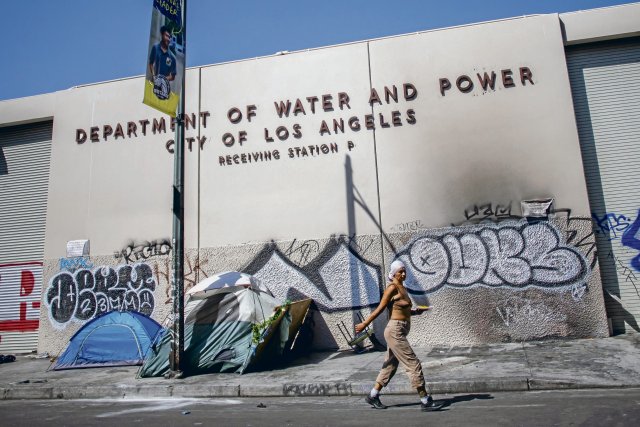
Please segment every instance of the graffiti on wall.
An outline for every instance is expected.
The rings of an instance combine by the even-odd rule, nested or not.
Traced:
[[[532,300],[528,298],[524,298],[516,294],[497,305],[496,309],[498,317],[495,329],[507,334],[510,340],[529,340],[543,337],[556,336],[565,336],[569,333],[568,316],[555,306],[550,306],[542,300]]]
[[[584,296],[588,290],[586,283],[583,283],[579,284],[574,284],[571,288],[571,292],[572,298],[576,301],[581,301]]]
[[[613,265],[619,278],[623,278],[625,283],[631,284],[635,290],[636,294],[640,297],[640,293],[639,289],[640,283],[640,279],[632,269],[628,267],[626,262],[617,257],[611,250],[607,256],[613,263]]]
[[[492,203],[486,203],[479,205],[475,204],[471,207],[466,209],[464,213],[466,220],[477,220],[494,219],[499,220],[501,219],[512,218],[512,201],[506,204]]]
[[[86,321],[107,312],[115,310],[122,311],[133,310],[138,311],[150,316],[154,309],[155,303],[153,293],[157,285],[157,281],[150,266],[144,263],[129,265],[122,265],[118,267],[102,266],[92,269],[79,269],[75,271],[61,271],[50,280],[46,295],[46,301],[50,318],[53,324],[59,324],[63,325],[70,321]]]
[[[395,224],[390,230],[392,233],[399,232],[413,232],[424,229],[428,228],[422,221],[418,219],[418,220]]]
[[[594,232],[600,237],[606,238],[610,240],[619,239],[631,225],[631,219],[627,216],[621,214],[611,213],[605,213],[601,218],[597,213],[592,213]]]
[[[594,232],[591,226],[591,220],[587,218],[570,218],[570,212],[567,213],[566,223],[564,224],[566,236],[566,244],[574,247],[582,253],[589,263],[589,266],[592,271],[596,267],[597,261],[597,246],[594,238]]]
[[[284,252],[283,255],[292,262],[298,265],[303,265],[307,263],[321,251],[320,243],[316,240],[309,240],[299,241],[298,239],[294,239]]]
[[[88,257],[74,257],[70,258],[59,258],[59,269],[73,272],[78,269],[89,269],[93,268],[93,264]]]
[[[0,293],[3,297],[3,308],[0,312],[0,332],[27,332],[36,331],[39,326],[40,294],[39,289],[42,278],[42,262],[30,262],[28,263],[20,263],[0,265]]]
[[[456,288],[477,286],[521,288],[532,286],[549,289],[568,289],[575,300],[581,300],[588,290],[586,283],[591,263],[584,257],[595,258],[594,242],[568,225],[564,236],[548,221],[532,224],[522,221],[505,221],[434,230],[422,230],[398,252],[397,257],[405,261],[408,268],[407,288],[415,295],[428,295],[445,286]],[[295,240],[281,249],[274,243],[266,245],[242,271],[255,275],[279,299],[311,298],[322,312],[350,311],[379,304],[383,281],[380,266],[367,260],[378,237],[352,239],[345,236],[335,236],[324,243],[313,240]],[[153,293],[159,280],[171,281],[171,260],[167,258],[147,262],[121,265],[117,267],[86,268],[86,261],[64,264],[69,268],[58,273],[50,282],[45,296],[50,318],[57,324],[65,324],[71,320],[85,321],[110,310],[137,310],[149,315],[153,312],[155,303]],[[185,287],[186,291],[207,275],[209,259],[198,256],[185,258]],[[505,322],[529,308],[513,307],[498,308]],[[171,292],[170,286],[166,286],[167,303]]]
[[[586,260],[579,251],[562,243],[561,235],[557,229],[547,222],[532,224],[524,222],[504,223],[450,228],[423,233],[400,251],[398,258],[402,259],[408,267],[408,277],[407,286],[410,292],[420,294],[433,292],[444,286],[457,287],[467,287],[481,285],[492,287],[503,287],[521,288],[532,286],[547,288],[568,288],[585,283],[590,270]]]
[[[275,245],[267,245],[243,271],[253,275],[271,290],[275,297],[281,299],[291,299],[312,298],[319,309],[325,312],[351,310],[378,305],[380,298],[380,288],[381,278],[379,266],[365,260],[354,250],[346,239],[339,238],[330,240],[316,255],[311,261],[303,265],[295,263],[300,252],[291,249],[298,247],[320,249],[319,243],[313,244],[308,241],[301,245],[291,246],[285,252],[278,250]],[[285,253],[293,255],[293,261]]]
[[[301,268],[310,261],[325,251],[320,241],[311,239],[305,240],[294,239],[291,243],[281,254],[291,263]],[[332,235],[331,238],[342,242],[354,253],[363,254],[368,252],[371,247],[375,242],[376,238],[361,237],[357,239],[353,236],[341,235]]]
[[[198,255],[191,257],[186,254],[184,264],[184,269],[183,284],[185,292],[190,289],[202,280],[208,276],[204,269],[209,262],[209,258]],[[165,282],[171,284],[172,282],[172,259],[166,259],[158,261],[154,261],[153,269],[155,276],[159,279],[163,278]],[[165,286],[165,294],[168,300],[165,300],[165,304],[171,303],[171,295],[172,291],[171,286]]]
[[[128,264],[131,264],[147,260],[152,257],[168,255],[171,253],[172,247],[171,242],[167,239],[158,239],[151,241],[137,242],[131,241],[126,244],[124,248],[118,251],[114,252],[114,257],[119,261],[123,261]]]
[[[586,233],[580,233],[569,218],[567,222],[566,240],[557,228],[546,221],[533,224],[524,221],[514,221],[448,228],[421,232],[398,252],[397,257],[405,262],[408,271],[407,288],[414,295],[428,295],[445,286],[456,288],[479,286],[521,289],[531,287],[568,290],[575,301],[581,300],[588,290],[587,280],[596,258],[595,248],[590,227],[585,227]],[[382,281],[380,267],[362,258],[364,254],[342,239],[333,239],[323,247],[317,242],[306,241],[293,244],[285,251],[278,250],[274,244],[266,246],[243,271],[254,275],[272,291],[276,297],[293,299],[305,297],[313,298],[319,309],[326,312],[350,310],[374,306],[379,303]]]
[[[636,219],[633,223],[624,233],[622,237],[621,242],[624,246],[640,251],[640,239],[638,236],[638,232],[640,229],[640,209]],[[640,271],[640,254],[639,254],[631,260],[631,265],[636,271]]]
[[[548,323],[561,323],[566,321],[567,315],[551,308],[539,301],[535,302],[519,297],[511,297],[495,309],[506,327],[510,327],[521,325],[524,330],[528,329],[530,325],[538,325]]]

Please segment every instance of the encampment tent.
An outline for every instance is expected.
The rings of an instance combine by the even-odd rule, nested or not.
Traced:
[[[135,311],[112,311],[99,316],[88,322],[71,338],[69,344],[52,369],[56,370],[106,366],[138,365],[143,363],[145,355],[154,340],[159,337],[162,328],[157,322],[143,314]]]
[[[289,311],[290,305],[277,300],[268,293],[255,286],[237,286],[233,285],[207,290],[197,289],[189,295],[185,308],[184,337],[184,372],[189,375],[216,372],[235,372],[242,373],[257,366],[261,359],[271,359],[281,355],[286,343],[293,334],[289,326],[299,327],[301,322],[298,318],[292,320]],[[172,338],[171,331],[167,330],[158,345],[153,346],[139,373],[141,377],[161,376],[169,371],[169,356]],[[296,309],[297,317],[306,315],[311,300],[306,300],[295,305],[304,305],[304,310]]]

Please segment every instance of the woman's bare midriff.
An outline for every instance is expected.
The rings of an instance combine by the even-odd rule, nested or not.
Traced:
[[[402,287],[402,293],[396,286],[396,291],[391,303],[392,309],[390,318],[393,320],[409,321],[411,317],[411,306],[412,304],[407,292]]]
[[[409,321],[411,316],[411,306],[407,306],[409,307],[399,308],[395,307],[392,309],[391,318],[393,320]]]

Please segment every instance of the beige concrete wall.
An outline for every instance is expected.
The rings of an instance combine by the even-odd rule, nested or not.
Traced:
[[[171,209],[173,174],[173,156],[167,151],[166,142],[175,137],[170,128],[170,118],[141,103],[142,78],[137,78],[79,87],[59,94],[54,122],[45,250],[45,258],[52,259],[66,256],[66,244],[68,240],[89,239],[91,244],[91,256],[111,255],[130,243],[171,237]],[[197,150],[193,156],[186,156],[185,177],[187,188],[185,195],[185,237],[187,247],[197,247],[197,199],[198,161]],[[198,69],[188,72],[187,87],[189,98],[186,111],[198,113]],[[164,130],[153,131],[153,120],[166,124]],[[77,130],[86,132],[86,141],[77,143]],[[91,142],[91,130],[95,126],[97,142]],[[149,120],[145,136],[140,121]],[[197,133],[197,128],[186,133],[190,136]],[[123,134],[116,136],[120,125]],[[129,133],[129,122],[135,126]],[[112,135],[108,134],[107,126],[111,127]]]
[[[210,67],[202,69],[202,109],[211,111],[212,117],[208,130],[213,142],[202,151],[200,238],[202,247],[296,238],[319,238],[342,234],[368,234],[377,232],[377,195],[373,135],[364,129],[358,132],[333,133],[333,118],[362,117],[369,112],[368,103],[369,77],[367,43],[350,45]],[[220,162],[227,156],[265,154],[278,152],[279,159],[241,163],[222,166]],[[352,186],[357,187],[359,200],[371,208],[373,219],[364,211],[353,207]],[[231,108],[238,108],[244,116],[239,123],[231,123],[227,115]],[[280,117],[274,104],[291,102],[290,115]],[[236,142],[228,147],[221,142],[226,133],[234,135]],[[324,120],[328,124],[331,133],[320,132]],[[248,105],[255,105],[254,116],[247,116]],[[246,141],[239,142],[239,132],[246,132]],[[349,101],[340,103],[340,93],[345,93]],[[307,101],[308,97],[317,97],[317,101]]]
[[[625,37],[632,37],[640,35],[640,30],[639,26],[640,18],[640,3],[633,3],[622,5],[560,14],[559,17],[563,27],[565,38],[565,43],[569,45],[617,39]]]
[[[16,99],[0,101],[0,127],[18,125],[50,119],[54,117],[56,110],[56,104],[59,92]]]
[[[607,330],[585,186],[558,16],[546,15],[449,29],[188,70],[188,112],[196,115],[196,126],[185,133],[192,143],[186,154],[186,232],[185,287],[190,287],[206,276],[225,270],[242,270],[258,276],[279,299],[314,298],[314,348],[345,347],[336,325],[341,321],[351,327],[359,310],[365,314],[378,304],[390,261],[398,257],[407,263],[411,293],[416,303],[433,304],[433,311],[414,321],[413,343],[457,344],[564,337],[606,336]],[[88,319],[108,309],[141,309],[161,321],[170,310],[171,192],[173,164],[167,141],[173,138],[171,130],[141,135],[140,120],[159,120],[162,116],[141,103],[142,77],[76,88],[56,94],[39,351],[54,351]],[[530,224],[520,218],[520,200],[551,196],[558,211],[549,222]],[[65,259],[65,243],[74,239],[91,240],[90,258]],[[77,129],[89,130],[98,126],[98,142],[76,142]],[[483,90],[476,74],[496,72],[495,88]],[[466,93],[456,87],[456,80],[466,74],[475,87]],[[106,124],[115,132],[118,124],[124,127],[123,137],[103,136]],[[291,101],[289,116],[278,114],[275,104]],[[129,122],[137,123],[138,136],[127,136]],[[452,88],[442,88],[440,79],[448,79]],[[383,318],[374,327],[381,337]],[[461,89],[470,86],[463,77]],[[374,88],[381,101],[372,98]]]
[[[465,210],[488,204],[511,207],[511,214],[520,215],[520,200],[554,197],[556,208],[570,208],[575,214],[588,216],[589,208],[560,30],[556,16],[546,15],[464,27],[372,42],[370,46],[372,83],[376,89],[395,82],[411,81],[419,90],[418,98],[410,102],[376,105],[375,112],[388,116],[391,110],[415,109],[416,124],[376,130],[376,138],[378,150],[383,229],[388,232],[405,224],[418,222],[425,227],[439,227],[463,221]],[[456,80],[467,75],[474,87],[465,94],[456,87]],[[481,87],[478,75],[495,74],[495,89]],[[448,79],[451,89],[441,91],[440,79]],[[502,76],[503,69],[513,80],[505,85]],[[521,79],[521,70],[531,73],[531,79]],[[466,89],[469,85],[466,79],[460,84]]]

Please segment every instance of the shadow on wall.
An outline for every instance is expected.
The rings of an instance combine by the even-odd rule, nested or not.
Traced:
[[[394,253],[396,252],[396,248],[384,232],[379,221],[361,196],[353,180],[353,170],[351,161],[351,157],[347,154],[345,157],[345,186],[347,213],[348,235],[354,237],[357,235],[355,216],[355,210],[356,204],[362,209],[376,226],[381,237],[387,242]],[[383,335],[387,320],[386,311],[383,315],[378,317],[373,323],[373,332],[384,341]],[[350,267],[350,277],[352,283],[359,283],[361,279],[358,274],[358,269],[352,264]],[[361,322],[360,316],[367,318],[358,311],[352,310],[352,324],[355,325]],[[384,274],[382,274],[382,279],[378,283],[378,303],[381,298],[385,288],[384,283]],[[352,298],[354,302],[360,300],[359,287],[353,287],[354,294]],[[384,255],[382,252],[381,259],[384,269]],[[420,304],[424,302],[417,302]]]
[[[6,159],[4,152],[4,151],[1,146],[0,149],[0,175],[8,175],[8,167]]]
[[[308,336],[307,341],[311,344],[311,348],[318,350],[337,350],[340,346],[337,342],[330,328],[316,306],[312,303],[308,316],[310,317],[309,325],[309,329],[302,329],[310,332],[310,341]],[[300,348],[304,348],[301,344]]]
[[[383,232],[381,224],[369,207],[364,201],[359,191],[353,182],[353,173],[350,156],[346,154],[345,159],[345,179],[347,200],[346,201],[347,205],[348,217],[349,236],[352,237],[356,235],[355,213],[355,206],[356,204],[363,209],[367,215],[376,226],[382,238],[389,246],[395,254],[397,251],[395,246],[386,233]]]
[[[640,332],[640,328],[634,316],[624,308],[620,299],[609,292],[605,290],[604,295],[605,303],[607,308],[610,309],[618,314],[612,321],[612,327],[615,335],[624,333],[626,329],[625,324],[631,326],[636,332]]]
[[[364,201],[353,181],[353,171],[350,157],[346,155],[345,160],[345,189],[348,232],[348,236],[332,236],[324,242],[313,240],[295,241],[286,249],[279,249],[275,242],[266,245],[242,271],[254,276],[270,289],[276,298],[294,300],[310,298],[314,301],[311,311],[314,315],[313,340],[314,348],[338,349],[339,345],[321,313],[333,313],[351,311],[353,325],[359,322],[357,311],[364,308],[372,308],[378,305],[382,292],[381,267],[367,260],[380,236],[357,236],[356,205],[360,206],[380,230],[380,226],[374,214]]]

